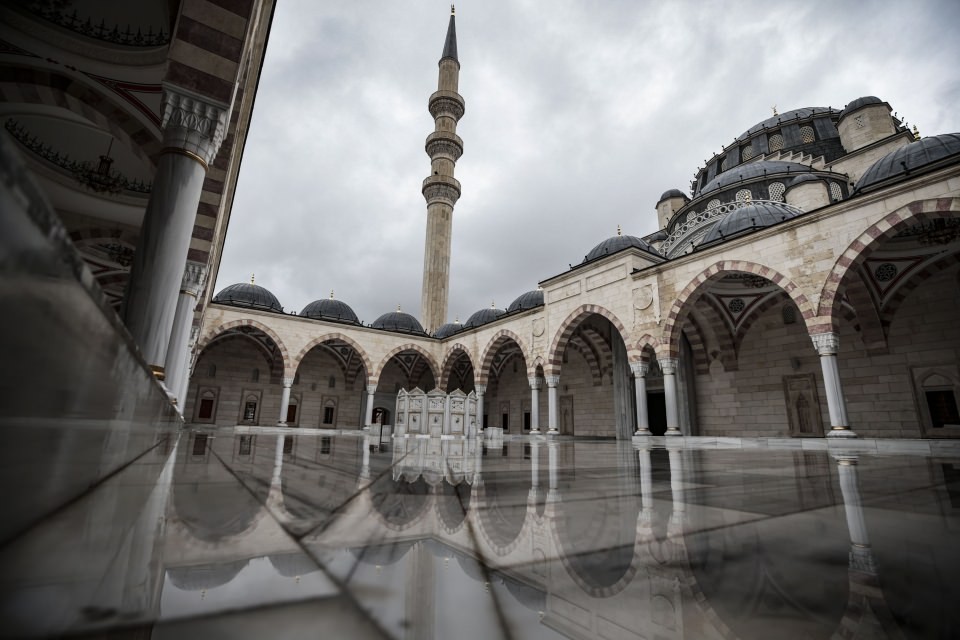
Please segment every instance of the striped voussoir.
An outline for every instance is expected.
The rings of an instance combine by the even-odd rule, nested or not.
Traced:
[[[593,386],[602,386],[602,371],[596,354],[593,350],[582,337],[578,335],[574,335],[568,342],[569,346],[573,348],[582,355],[590,370]]]
[[[488,342],[484,350],[480,359],[480,367],[479,371],[475,371],[476,380],[478,384],[487,384],[494,357],[499,349],[507,342],[511,341],[515,342],[520,349],[524,362],[526,368],[531,361],[530,353],[524,341],[514,332],[506,329],[502,329],[495,334]]]
[[[684,331],[690,344],[694,361],[695,371],[699,374],[704,374],[709,372],[709,365],[710,359],[708,353],[703,331],[694,315],[690,314],[686,319],[686,324]],[[728,365],[724,363],[725,368]],[[736,362],[735,356],[733,361]]]
[[[441,376],[436,386],[442,390],[446,389],[449,382],[450,375],[456,362],[465,355],[470,363],[471,369],[475,370],[473,359],[467,347],[459,343],[455,343],[448,349],[443,361],[441,368]]]
[[[605,308],[598,305],[586,304],[579,307],[569,314],[561,324],[561,330],[555,337],[548,352],[548,365],[552,372],[559,372],[562,364],[563,354],[567,344],[583,319],[590,315],[599,315],[607,319],[616,329],[627,348],[628,362],[635,362],[640,360],[640,355],[624,326],[617,316]]]
[[[400,354],[405,351],[414,351],[421,355],[429,368],[435,382],[440,379],[440,370],[432,355],[421,346],[413,343],[406,343],[391,350],[381,361],[370,380],[370,384],[377,383],[383,371],[392,358]]]
[[[349,345],[357,354],[361,359],[365,371],[367,383],[372,383],[373,364],[366,352],[353,338],[338,332],[328,333],[313,339],[302,348],[296,356],[290,362],[290,367],[285,373],[285,377],[294,377],[304,357],[312,350],[319,345],[333,341],[340,341]]]
[[[700,304],[708,308],[703,316],[707,323],[709,329],[712,333],[719,351],[719,357],[726,371],[734,371],[738,369],[738,352],[733,329],[726,320],[727,314],[725,310],[721,308],[721,302],[712,296],[703,295],[688,309],[692,310]],[[686,320],[694,319],[694,313],[688,312]]]
[[[210,344],[213,340],[232,329],[243,326],[250,326],[256,328],[273,341],[281,355],[283,363],[283,372],[290,371],[290,356],[287,347],[275,332],[267,326],[253,319],[241,319],[239,320],[229,321],[211,329],[198,341],[196,352],[201,353],[206,346]]]
[[[656,357],[656,350],[660,343],[659,339],[648,333],[643,335],[634,343],[634,347],[632,351],[639,354],[635,362],[640,362],[645,364],[649,364],[651,360],[651,356]]]

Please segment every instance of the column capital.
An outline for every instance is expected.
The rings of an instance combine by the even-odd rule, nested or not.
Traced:
[[[546,383],[549,388],[553,388],[557,387],[559,383],[560,377],[559,375],[546,375],[545,378]]]
[[[819,355],[836,355],[839,348],[839,334],[830,332],[828,333],[811,334],[810,337]]]
[[[677,373],[678,363],[679,362],[677,358],[663,358],[658,360],[661,370],[664,375],[673,375]]]
[[[187,261],[182,278],[180,292],[190,295],[196,298],[206,279],[208,270],[207,265],[202,263],[191,261]]]
[[[224,138],[229,119],[230,107],[203,97],[171,84],[164,83],[162,101],[162,128],[164,132],[164,151],[183,154],[192,157],[208,168],[215,158]]]
[[[282,382],[284,387],[288,388],[292,387],[293,384],[295,379],[294,377],[284,377]]]
[[[533,376],[528,378],[529,383],[532,390],[540,390],[542,387],[543,379],[537,376]]]
[[[378,385],[376,384],[368,384],[367,383],[366,388],[367,393],[371,395],[375,394]]]
[[[640,378],[644,378],[647,374],[649,370],[649,364],[642,362],[634,362],[630,364],[631,370],[635,377]]]
[[[475,383],[474,388],[475,391],[478,396],[485,394],[487,388],[487,384],[476,384]]]

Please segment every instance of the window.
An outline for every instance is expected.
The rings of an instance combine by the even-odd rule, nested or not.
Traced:
[[[791,304],[785,304],[782,309],[782,317],[784,325],[795,324],[797,321],[796,308]]]
[[[328,455],[332,452],[332,438],[328,437],[321,437],[321,454]]]
[[[831,198],[835,201],[839,201],[843,199],[843,193],[841,188],[839,184],[835,182],[830,182],[830,190]]]
[[[332,389],[336,387],[336,380],[335,376],[331,375],[328,379],[328,388]]]
[[[503,413],[502,416],[502,427],[504,432],[507,432],[509,429],[509,414],[507,413]]]
[[[203,456],[206,452],[207,446],[208,436],[204,434],[196,434],[193,444],[192,454],[195,456]]]
[[[784,140],[782,134],[777,133],[770,136],[768,140],[768,147],[770,152],[773,152],[782,150],[784,146]]]
[[[530,460],[531,458],[531,446],[529,443],[525,443],[523,449],[523,459],[526,460]]]
[[[328,425],[334,424],[334,418],[335,408],[330,406],[324,408],[323,424]]]
[[[729,157],[725,156],[722,161],[720,166],[720,170],[721,172],[726,171],[729,167]]]
[[[254,382],[259,382],[260,373],[258,368],[254,368],[252,371],[251,376],[251,381]]]
[[[212,378],[214,378],[216,375],[217,368],[215,364],[210,364],[207,369],[207,377]]]
[[[950,390],[933,390],[929,391],[924,391],[932,422],[933,428],[942,428],[946,426],[960,426],[960,414],[954,393]]]
[[[244,456],[248,456],[251,454],[252,446],[252,440],[253,436],[247,435],[241,435],[239,442],[239,455]]]
[[[198,416],[198,418],[204,420],[209,420],[213,417],[214,400],[211,398],[201,398]]]
[[[524,412],[523,419],[523,428],[526,432],[531,430],[531,416],[530,412]]]
[[[292,453],[294,441],[294,436],[285,436],[283,446],[283,453],[288,454]]]
[[[509,452],[507,443],[502,446],[501,453],[502,457],[507,457]]]
[[[736,192],[736,200],[739,202],[748,202],[752,200],[752,192],[748,189],[742,189]]]
[[[800,132],[801,140],[803,144],[807,144],[815,142],[815,133],[813,127],[809,126],[801,127]]]
[[[252,422],[256,420],[257,403],[256,401],[248,400],[245,404],[244,409],[243,420],[246,422]]]
[[[769,199],[772,201],[776,201],[781,202],[784,200],[785,186],[782,182],[774,182],[769,185],[768,188]]]
[[[716,208],[721,206],[721,201],[718,199],[713,199],[708,202],[707,206],[707,210],[715,209]]]
[[[755,156],[755,152],[752,145],[743,148],[741,152],[741,156],[743,161],[747,161],[751,159]]]
[[[287,416],[286,421],[288,425],[295,425],[296,421],[297,413],[297,404],[292,402],[288,405]]]

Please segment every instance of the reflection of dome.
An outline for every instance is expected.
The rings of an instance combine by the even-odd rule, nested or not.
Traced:
[[[658,200],[658,204],[670,198],[678,197],[683,198],[689,200],[689,197],[681,191],[677,189],[670,189],[662,194]]]
[[[167,577],[178,589],[186,591],[198,591],[212,589],[226,584],[233,580],[247,564],[248,560],[240,560],[221,564],[183,567],[175,567],[167,569]]]
[[[709,182],[699,192],[700,196],[713,191],[717,191],[746,180],[761,177],[771,177],[778,174],[789,174],[808,173],[812,171],[812,167],[798,163],[774,161],[762,161],[737,166],[721,174]]]
[[[542,289],[538,289],[526,292],[518,297],[511,303],[507,309],[508,313],[530,309],[544,305],[544,295]]]
[[[505,315],[505,311],[491,306],[491,307],[479,310],[470,316],[464,326],[466,328],[477,327],[495,320],[501,316]]]
[[[403,312],[398,309],[398,311],[386,313],[377,318],[370,326],[376,329],[381,329],[403,333],[425,335],[427,334],[418,320],[411,315]]]
[[[239,283],[228,286],[215,295],[213,299],[214,303],[271,311],[282,312],[283,309],[278,300],[271,292],[263,287],[250,283]]]
[[[447,323],[438,328],[434,334],[434,337],[441,339],[447,338],[460,331],[464,328],[462,324],[458,322]]]
[[[711,228],[702,241],[701,245],[731,238],[749,231],[757,230],[796,216],[803,212],[793,207],[782,203],[764,202],[756,202],[738,208],[727,214]]]
[[[269,561],[280,575],[286,577],[291,577],[302,576],[320,570],[320,567],[310,558],[305,554],[301,552],[295,553],[269,556]]]
[[[220,478],[200,477],[198,482],[191,482],[189,478],[180,477],[173,487],[173,503],[178,517],[194,536],[208,542],[217,542],[227,537],[239,535],[250,529],[256,517],[262,508],[239,483],[218,481]]]
[[[404,557],[409,550],[415,545],[415,541],[403,541],[401,542],[393,542],[376,545],[350,549],[351,552],[359,561],[369,565],[378,565],[383,566],[393,564],[397,562]]]
[[[960,132],[928,137],[904,146],[886,155],[870,166],[857,183],[855,189],[858,193],[897,178],[905,179],[913,172],[960,153]]]
[[[526,608],[533,611],[542,611],[546,610],[546,593],[542,590],[526,584],[512,578],[503,573],[497,572],[494,575],[501,580],[512,596]]]
[[[878,104],[884,104],[884,101],[877,97],[873,96],[863,96],[847,104],[840,114],[840,119],[861,108],[869,105]]]
[[[584,262],[588,262],[605,256],[610,255],[631,247],[638,248],[646,252],[654,255],[660,257],[660,255],[653,247],[643,240],[634,236],[626,235],[618,235],[607,239],[595,246],[586,256]]]
[[[299,315],[305,317],[323,320],[353,324],[359,324],[359,320],[350,306],[341,301],[333,299],[332,296],[327,299],[320,299],[312,302],[305,306]]]

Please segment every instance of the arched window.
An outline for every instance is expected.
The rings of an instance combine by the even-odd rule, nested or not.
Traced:
[[[755,156],[755,152],[752,144],[742,148],[741,153],[741,159],[745,162],[751,159]]]
[[[211,378],[215,378],[217,369],[216,365],[211,363],[208,367],[207,370],[207,377]]]
[[[715,199],[710,200],[707,205],[707,210],[715,209],[716,208],[722,205],[720,200],[715,198]]]
[[[784,200],[785,186],[782,182],[774,182],[769,185],[768,188],[769,199],[772,201],[776,201],[781,202]]]
[[[783,137],[779,132],[770,136],[768,140],[768,147],[770,152],[773,152],[782,150],[784,146],[784,141]]]
[[[251,381],[254,382],[259,382],[260,373],[258,368],[254,368],[251,373]]]
[[[829,185],[831,197],[834,201],[839,201],[843,199],[843,193],[841,188],[839,184],[835,182],[830,182],[830,185]]]
[[[334,375],[330,375],[328,379],[328,388],[332,389],[336,387],[336,378]]]
[[[801,127],[800,132],[801,140],[803,144],[807,144],[815,142],[816,139],[815,134],[813,127],[809,126]]]
[[[752,200],[752,192],[748,189],[742,189],[736,192],[736,200],[739,202],[748,202]]]

